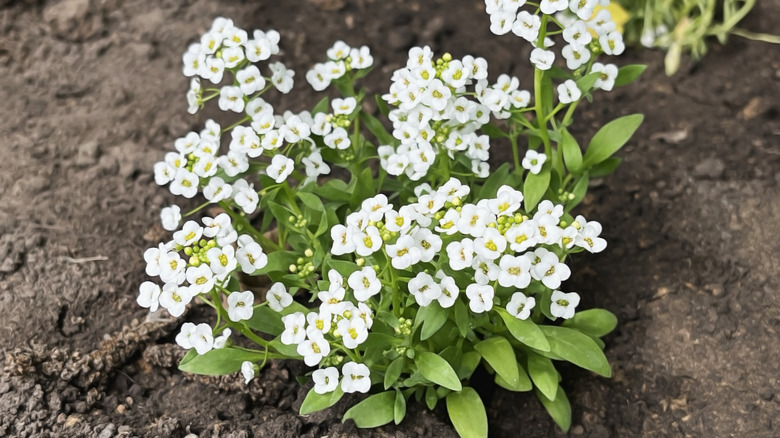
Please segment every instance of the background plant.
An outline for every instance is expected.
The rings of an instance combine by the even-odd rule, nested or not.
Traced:
[[[776,44],[780,43],[780,37],[772,35],[756,33],[737,27],[755,5],[755,0],[694,0],[630,1],[622,0],[618,2],[629,12],[629,19],[625,25],[626,39],[633,44],[640,44],[646,47],[660,48],[666,50],[665,66],[667,75],[672,75],[678,70],[682,55],[687,53],[695,60],[701,59],[707,52],[709,37],[716,37],[722,45],[731,34]]]
[[[533,93],[519,89],[519,80],[503,73],[491,85],[485,59],[469,56],[456,60],[447,53],[436,59],[428,47],[412,48],[406,67],[395,72],[389,92],[376,102],[394,124],[390,133],[374,115],[363,111],[364,94],[355,84],[374,64],[368,47],[354,48],[338,41],[328,52],[328,58],[305,75],[316,91],[334,84],[343,97],[323,100],[310,111],[278,114],[265,99],[272,88],[285,94],[292,89],[294,73],[278,62],[267,63],[265,76],[256,64],[278,54],[279,33],[256,31],[250,36],[227,19],[217,19],[209,32],[184,55],[184,74],[193,77],[187,99],[192,114],[211,99],[236,119],[222,125],[210,119],[201,133],[193,132],[175,142],[176,150],[155,166],[156,182],[189,199],[201,192],[208,202],[183,215],[175,205],[162,211],[163,225],[174,233],[173,240],[146,251],[147,273],[163,281],[143,283],[137,302],[153,311],[161,307],[180,317],[193,299],[215,309],[215,325],[184,323],[176,342],[190,350],[179,366],[183,371],[221,375],[241,370],[248,382],[272,358],[297,358],[318,369],[312,373],[313,385],[300,410],[304,414],[332,406],[347,392],[381,391],[353,406],[344,416],[364,428],[402,420],[411,396],[432,408],[444,398],[454,424],[463,437],[487,434],[483,402],[468,384],[474,370],[482,363],[501,386],[514,391],[534,391],[552,416],[566,430],[571,411],[553,361],[563,359],[605,376],[611,375],[600,338],[616,326],[614,315],[600,308],[575,313],[580,294],[559,290],[571,272],[564,262],[573,253],[604,250],[600,224],[569,213],[585,194],[589,178],[609,174],[620,161],[613,156],[639,125],[642,116],[627,116],[606,124],[590,141],[584,153],[568,130],[578,103],[596,91],[631,82],[643,68],[597,64],[594,59],[603,52],[620,54],[623,42],[606,12],[586,21],[551,15],[565,10],[591,18],[595,1],[570,9],[568,3],[544,1],[524,11],[520,2],[487,2],[494,33],[514,32],[538,47],[530,55],[534,70]],[[492,139],[494,147],[510,147],[514,162],[490,171],[487,163]],[[563,35],[567,69],[555,67],[550,36]],[[241,274],[269,279],[263,291],[241,290]],[[180,223],[210,204],[217,204],[225,213]],[[233,332],[246,338],[234,343]]]

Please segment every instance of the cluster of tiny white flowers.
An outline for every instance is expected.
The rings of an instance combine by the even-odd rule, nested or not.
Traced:
[[[478,135],[476,131],[489,121],[491,113],[497,118],[509,118],[510,110],[527,107],[530,101],[530,92],[519,89],[519,80],[506,74],[500,76],[495,84],[488,84],[486,59],[467,56],[461,59],[454,59],[448,54],[434,61],[431,49],[426,47],[415,47],[410,50],[406,67],[394,71],[389,92],[382,97],[387,103],[399,107],[388,114],[393,124],[393,135],[401,144],[397,147],[386,145],[380,146],[378,150],[381,165],[389,174],[398,176],[404,174],[412,180],[418,180],[425,176],[440,154],[445,153],[452,160],[458,154],[464,153],[471,161],[473,172],[481,177],[487,176],[490,143],[487,135]],[[476,96],[476,101],[469,98],[470,94]],[[473,92],[466,88],[473,85]]]
[[[220,84],[227,71],[235,76],[236,83],[222,87],[219,92],[219,106],[223,111],[231,110],[239,113],[243,111],[247,100],[251,100],[252,95],[265,89],[267,80],[282,93],[287,93],[292,89],[294,72],[278,62],[268,64],[271,75],[265,78],[253,63],[268,60],[271,56],[279,53],[279,33],[273,30],[266,32],[255,30],[251,39],[246,31],[235,26],[232,20],[220,17],[214,20],[210,30],[202,36],[200,42],[190,45],[183,57],[183,72],[185,76],[192,77],[190,88],[187,93],[188,111],[193,114],[197,112],[202,103],[202,91],[201,80],[207,80],[216,85]]]
[[[367,69],[373,66],[373,58],[368,47],[364,45],[359,48],[353,48],[342,41],[336,41],[334,44],[327,52],[328,61],[324,63],[317,63],[306,75],[307,80],[314,90],[321,91],[328,87],[332,82],[342,77],[350,70],[358,70]]]
[[[491,21],[491,32],[497,35],[503,35],[511,32],[532,44],[534,48],[530,55],[530,61],[538,70],[549,70],[553,65],[557,55],[551,48],[556,43],[546,36],[540,45],[540,31],[544,16],[559,27],[565,44],[561,50],[567,68],[577,74],[601,73],[594,87],[608,91],[612,89],[617,75],[617,67],[611,64],[589,63],[597,54],[620,55],[625,49],[622,35],[619,31],[608,10],[602,9],[596,12],[596,6],[609,6],[609,0],[542,0],[532,13],[520,8],[526,4],[526,0],[485,0],[486,9]],[[573,80],[567,80],[558,87],[559,101],[563,104],[568,104],[579,100],[583,95]],[[582,71],[589,66],[589,71]]]
[[[481,313],[492,309],[497,287],[516,289],[505,308],[520,319],[527,319],[536,302],[526,291],[533,280],[554,291],[550,313],[556,317],[571,318],[580,299],[576,293],[560,295],[559,287],[570,277],[570,269],[561,260],[577,247],[596,254],[606,248],[606,241],[600,237],[601,225],[578,215],[571,225],[562,223],[563,207],[546,200],[541,202],[532,218],[522,211],[523,194],[508,186],[500,187],[495,198],[481,200],[476,204],[462,203],[471,189],[453,178],[436,191],[424,184],[416,188],[417,201],[394,209],[381,194],[364,202],[361,209],[349,215],[345,224],[336,225],[331,230],[333,255],[354,254],[360,258],[367,258],[383,250],[395,270],[418,272],[408,283],[408,290],[419,306],[427,306],[436,300],[443,308],[452,307],[463,287],[472,313]],[[362,276],[366,288],[375,285],[375,294],[381,286],[371,268],[364,268],[370,275]],[[470,284],[457,286],[452,276],[457,271],[467,272]],[[435,277],[426,271],[434,267]],[[354,296],[362,287],[358,284]]]
[[[236,322],[250,319],[253,315],[254,297],[252,291],[234,292],[227,291],[228,283],[233,274],[239,269],[248,275],[267,265],[267,256],[250,235],[238,235],[233,227],[229,216],[223,213],[213,218],[204,218],[201,225],[194,221],[185,222],[181,229],[173,234],[173,240],[145,250],[144,255],[147,276],[158,277],[164,286],[147,280],[140,285],[137,303],[155,313],[162,306],[174,317],[181,317],[190,301],[199,296],[209,297],[213,291],[220,290],[227,293],[227,313],[230,320]],[[185,323],[175,341],[184,348],[193,348],[200,354],[204,354],[214,348],[224,348],[231,333],[230,329],[219,330],[222,334],[216,337],[213,328],[206,323],[199,324]]]

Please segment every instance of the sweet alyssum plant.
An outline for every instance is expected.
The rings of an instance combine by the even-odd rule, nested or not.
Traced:
[[[410,49],[407,66],[395,72],[388,93],[376,99],[380,110],[392,122],[392,131],[362,107],[367,95],[355,85],[373,66],[368,47],[354,48],[339,41],[327,52],[327,59],[304,75],[315,91],[335,86],[342,97],[322,100],[310,111],[280,113],[265,99],[292,90],[295,73],[271,58],[279,53],[279,34],[275,31],[247,33],[222,17],[184,55],[184,74],[192,79],[187,97],[191,114],[215,99],[226,120],[208,120],[203,131],[186,134],[155,168],[156,182],[189,199],[202,195],[207,202],[184,215],[176,205],[162,211],[163,227],[174,232],[172,240],[144,252],[148,274],[160,280],[143,282],[137,302],[153,311],[163,308],[176,318],[195,300],[214,308],[213,323],[184,323],[175,341],[189,351],[179,365],[182,371],[213,375],[242,372],[248,384],[271,359],[299,359],[312,368],[313,385],[301,407],[302,415],[333,406],[346,393],[372,393],[345,412],[361,428],[403,421],[410,397],[432,408],[443,398],[455,428],[464,437],[487,435],[487,419],[483,402],[470,384],[471,375],[482,365],[504,389],[534,392],[563,430],[570,426],[570,410],[554,361],[568,361],[604,376],[611,375],[600,338],[616,326],[616,318],[604,309],[577,311],[581,295],[562,286],[571,275],[566,260],[575,253],[603,251],[600,223],[570,213],[585,195],[589,178],[609,174],[620,161],[612,155],[628,141],[642,117],[629,115],[606,124],[590,141],[584,153],[568,129],[578,104],[596,92],[631,82],[643,69],[638,66],[618,67],[595,62],[599,54],[620,54],[623,42],[606,14],[590,19],[593,2],[543,1],[538,4],[521,1],[487,1],[494,33],[513,32],[535,46],[530,59],[534,72],[533,90],[521,90],[517,79],[504,73],[491,83],[485,58],[435,56],[427,46]],[[490,150],[509,148],[512,162],[490,170]],[[565,68],[556,67],[553,37],[562,37]],[[215,204],[223,211],[215,216],[184,220]],[[581,17],[565,27],[556,14],[562,12]],[[243,285],[259,279],[266,285],[254,289]]]

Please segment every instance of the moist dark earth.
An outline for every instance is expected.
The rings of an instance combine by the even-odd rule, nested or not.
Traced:
[[[281,33],[282,61],[296,70],[297,91],[273,101],[278,109],[300,110],[320,99],[302,80],[305,72],[335,40],[371,45],[377,67],[364,83],[369,92],[382,93],[412,45],[429,45],[438,53],[482,55],[489,61],[492,80],[501,72],[516,74],[528,89],[527,47],[514,37],[492,37],[482,1],[315,0],[303,1],[181,1],[101,0],[0,1],[0,155],[0,361],[0,437],[198,436],[203,437],[456,436],[441,405],[434,411],[413,403],[403,424],[365,431],[339,421],[351,399],[330,410],[301,418],[296,412],[307,390],[294,377],[305,370],[296,363],[274,362],[247,387],[239,376],[206,378],[182,374],[175,366],[183,351],[173,344],[177,321],[145,321],[147,312],[136,305],[137,286],[145,279],[142,251],[167,236],[157,225],[159,209],[175,200],[154,182],[151,169],[178,136],[200,127],[210,112],[189,117],[183,95],[189,83],[181,74],[181,53],[221,14],[245,29],[276,29]],[[617,63],[646,63],[650,67],[636,84],[597,96],[593,105],[582,105],[572,129],[581,144],[606,122],[624,114],[644,112],[646,121],[621,154],[625,161],[614,175],[594,183],[579,212],[602,223],[610,245],[602,255],[574,258],[569,289],[581,291],[583,308],[604,307],[619,316],[619,328],[606,338],[606,354],[612,364],[613,378],[605,379],[574,367],[560,367],[574,414],[569,436],[609,436],[774,437],[780,433],[780,291],[780,47],[733,37],[723,47],[714,43],[707,57],[670,78],[663,75],[663,53],[631,50]],[[492,437],[563,436],[532,395],[484,387]],[[764,0],[741,25],[751,31],[780,33],[780,2]],[[498,144],[493,147],[495,162],[505,160],[509,153]],[[208,313],[195,307],[187,318],[204,318]]]

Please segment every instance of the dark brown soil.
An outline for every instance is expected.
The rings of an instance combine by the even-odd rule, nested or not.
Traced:
[[[433,413],[415,404],[403,425],[362,432],[337,420],[348,404],[304,418],[295,414],[305,392],[293,377],[303,370],[297,363],[273,363],[247,389],[239,377],[203,378],[181,374],[175,365],[182,352],[171,344],[176,322],[143,323],[146,312],[135,304],[137,285],[145,279],[142,251],[162,237],[155,225],[160,208],[174,201],[154,184],[151,169],[177,137],[203,122],[185,113],[180,55],[218,14],[233,18],[240,27],[280,30],[285,62],[293,65],[300,91],[280,102],[280,108],[301,109],[318,98],[302,83],[305,71],[335,39],[371,46],[378,65],[367,86],[380,93],[412,44],[430,44],[435,50],[486,56],[493,77],[505,69],[524,77],[527,49],[513,39],[491,37],[482,1],[318,0],[301,1],[115,0],[5,1],[0,11],[0,153],[0,346],[4,354],[0,388],[0,437],[95,436],[182,436],[192,433],[202,437],[454,436],[441,407]],[[583,292],[583,307],[607,307],[621,318],[617,331],[606,339],[615,377],[607,380],[570,366],[562,371],[573,409],[571,436],[711,436],[776,437],[780,428],[780,262],[780,47],[734,38],[671,80],[663,75],[663,53],[641,53],[622,57],[621,63],[644,62],[650,66],[638,84],[599,97],[573,124],[580,139],[618,115],[642,111],[647,121],[622,153],[625,162],[616,174],[593,186],[581,212],[603,223],[610,245],[603,255],[574,259],[572,288]],[[492,436],[561,436],[532,394],[496,390],[487,402]],[[779,32],[780,1],[761,1],[743,25],[754,31]]]

